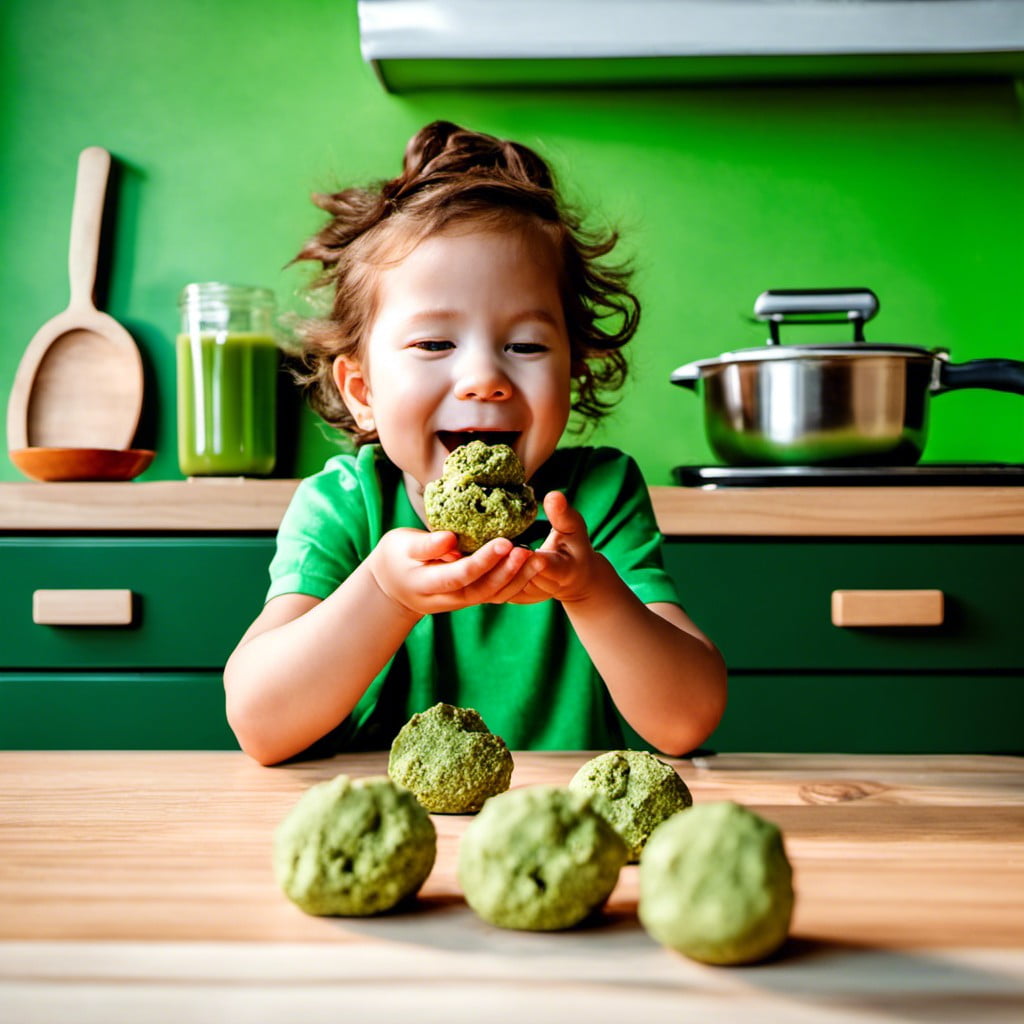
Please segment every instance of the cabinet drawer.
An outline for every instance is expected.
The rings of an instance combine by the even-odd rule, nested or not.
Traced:
[[[856,753],[963,753],[1020,754],[1024,749],[1020,724],[1024,719],[1024,674],[995,673],[963,675],[942,673],[841,675],[749,673],[737,672],[730,676],[728,705],[720,725],[704,745],[705,751],[756,751]]]
[[[785,670],[915,670],[1024,669],[1024,643],[1021,638],[1020,609],[1024,603],[1024,543],[1004,539],[788,540],[763,539],[689,540],[673,537],[666,542],[666,566],[677,581],[684,607],[721,649],[730,669]],[[941,592],[942,621],[941,625],[834,626],[832,597],[835,591]]]
[[[225,716],[221,673],[33,673],[0,673],[0,701],[5,710],[0,719],[0,749],[239,749]]]
[[[260,610],[268,584],[267,569],[274,550],[273,537],[137,538],[31,538],[0,538],[0,622],[4,623],[5,640],[0,647],[0,669],[116,668],[221,668],[239,638]],[[95,607],[97,620],[116,619],[116,624],[53,624],[90,618],[89,607]]]

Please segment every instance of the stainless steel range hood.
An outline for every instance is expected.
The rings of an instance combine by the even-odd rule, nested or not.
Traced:
[[[458,85],[654,83],[672,81],[907,75],[1024,75],[1024,0],[360,0],[358,7],[363,57],[375,66],[389,89]]]

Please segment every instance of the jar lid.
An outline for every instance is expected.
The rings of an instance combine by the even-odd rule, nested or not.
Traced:
[[[197,282],[186,284],[179,295],[179,307],[199,309],[206,307],[216,307],[242,305],[272,308],[275,304],[275,296],[272,290],[266,287],[232,284],[220,282]]]

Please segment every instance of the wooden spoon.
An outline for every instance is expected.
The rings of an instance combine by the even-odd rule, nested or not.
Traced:
[[[19,364],[8,405],[7,426],[8,449],[39,447],[127,449],[133,441],[141,412],[143,389],[142,359],[133,337],[110,316],[96,309],[94,295],[104,202],[111,161],[108,151],[91,146],[80,153],[72,217],[69,256],[70,300],[67,309],[45,323],[32,338]]]

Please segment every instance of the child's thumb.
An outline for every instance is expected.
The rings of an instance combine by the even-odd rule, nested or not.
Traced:
[[[544,508],[552,528],[559,533],[570,534],[585,529],[582,518],[572,507],[563,493],[558,491],[552,491],[547,494],[544,500]]]

